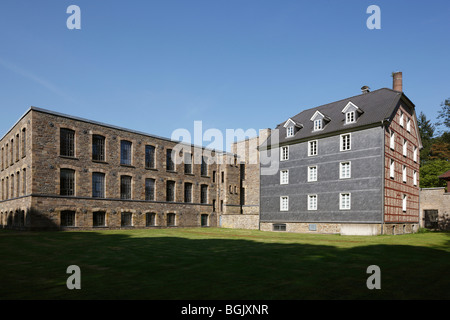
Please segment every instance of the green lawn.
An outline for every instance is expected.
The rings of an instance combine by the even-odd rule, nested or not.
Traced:
[[[408,235],[363,237],[355,236],[280,233],[216,228],[194,228],[187,229],[132,230],[69,232],[34,232],[28,233],[0,230],[0,299],[221,299],[262,299],[266,300],[289,299],[450,299],[450,234],[429,232]],[[66,285],[68,265],[78,265],[81,269],[81,290],[68,290]],[[378,265],[381,270],[381,290],[369,290],[365,284],[369,275],[366,271],[369,265]]]

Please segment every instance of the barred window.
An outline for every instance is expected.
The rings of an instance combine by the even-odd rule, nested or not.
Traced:
[[[66,227],[74,227],[75,225],[75,211],[61,211],[60,218],[60,225]]]
[[[170,181],[169,179],[166,184],[166,201],[170,201],[171,202],[175,201],[175,181]]]
[[[192,183],[185,183],[184,188],[184,201],[188,203],[192,202]]]
[[[132,143],[129,141],[124,140],[122,141],[121,142],[121,161],[120,163],[124,165],[131,165],[132,163]]]
[[[121,199],[131,199],[131,187],[132,177],[130,176],[121,176],[120,191],[121,195]]]
[[[60,195],[67,196],[74,196],[75,194],[75,171],[70,169],[61,169],[60,174]]]
[[[150,145],[146,145],[148,146],[145,146],[145,167],[148,168],[155,168],[155,147]]]
[[[75,155],[75,131],[69,129],[61,128],[60,131],[60,155],[63,156],[74,157]]]
[[[203,204],[204,204],[208,203],[208,185],[203,185],[205,184],[201,185],[201,201],[199,201]]]
[[[105,174],[103,173],[94,172],[92,175],[92,197],[97,198],[104,198],[105,196]]]
[[[155,179],[145,179],[145,200],[151,201],[155,200]]]
[[[132,213],[130,212],[122,212],[121,215],[121,227],[131,227],[132,225]]]
[[[105,161],[105,137],[104,137],[100,135],[93,135],[92,150],[92,159],[96,161]]]
[[[93,212],[93,227],[102,227],[106,226],[106,213],[102,211],[98,211],[100,212]]]
[[[172,149],[167,149],[166,152],[166,170],[170,171],[174,171],[175,170],[175,166],[172,155]]]

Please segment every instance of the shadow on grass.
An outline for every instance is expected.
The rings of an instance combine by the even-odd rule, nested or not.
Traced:
[[[450,299],[450,284],[448,274],[450,266],[450,252],[438,247],[375,244],[371,245],[335,245],[330,241],[330,245],[274,242],[270,242],[269,238],[239,238],[217,233],[217,237],[211,236],[172,236],[178,233],[155,230],[123,231],[99,232],[42,232],[22,233],[7,231],[0,231],[0,299],[147,299],[158,300],[175,299],[179,300],[228,299],[296,300],[301,299]],[[78,265],[81,269],[81,290],[68,290],[66,285],[68,265]],[[365,284],[369,276],[366,272],[369,265],[378,265],[381,270],[381,290],[369,290]]]

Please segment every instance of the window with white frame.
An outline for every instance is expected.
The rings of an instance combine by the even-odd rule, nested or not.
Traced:
[[[403,127],[404,125],[404,115],[402,111],[400,111],[400,126]]]
[[[355,111],[350,111],[346,113],[346,124],[353,123],[354,123],[356,118],[355,117]]]
[[[294,128],[293,126],[289,126],[288,128],[287,126],[286,133],[286,137],[290,137],[294,136]]]
[[[407,180],[407,169],[405,165],[403,165],[402,170],[402,176],[403,182],[405,182],[406,184]]]
[[[395,134],[391,129],[390,134],[390,147],[393,151],[395,148]]]
[[[403,156],[405,156],[406,158],[407,154],[407,141],[408,140],[404,139],[403,144]]]
[[[340,210],[349,210],[351,207],[351,193],[340,193]]]
[[[318,119],[314,120],[314,131],[321,130],[322,130],[323,126],[322,125],[322,119]]]
[[[317,166],[309,166],[308,169],[308,182],[317,181]]]
[[[351,177],[351,162],[347,161],[348,162],[341,162],[340,165],[340,179],[346,179]]]
[[[393,159],[390,159],[390,177],[393,178],[395,177],[395,163]]]
[[[289,197],[287,196],[281,196],[280,199],[280,211],[288,211],[289,207]]]
[[[403,212],[406,212],[407,208],[407,195],[404,194],[403,196],[402,203],[402,208]]]
[[[417,162],[417,148],[418,147],[414,146],[413,154],[413,158],[414,162]]]
[[[411,130],[411,121],[408,117],[407,122],[406,128],[409,133]]]
[[[313,140],[308,142],[308,156],[314,156],[318,154],[318,142],[317,140]]]
[[[312,194],[314,195],[308,195],[308,210],[317,210],[317,194]]]
[[[351,134],[344,134],[340,136],[340,150],[342,151],[346,151],[351,149]]]
[[[285,146],[281,148],[280,160],[283,161],[290,159],[289,158],[289,146]]]
[[[288,184],[289,182],[289,170],[281,170],[280,173],[280,184]]]
[[[414,186],[417,186],[417,172],[415,169],[413,172],[413,182]]]

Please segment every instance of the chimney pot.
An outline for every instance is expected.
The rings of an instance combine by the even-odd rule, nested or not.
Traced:
[[[362,93],[364,94],[370,92],[370,88],[367,86],[363,86],[361,89]]]
[[[393,90],[401,92],[403,91],[402,84],[402,72],[395,72],[392,74],[393,80]]]

